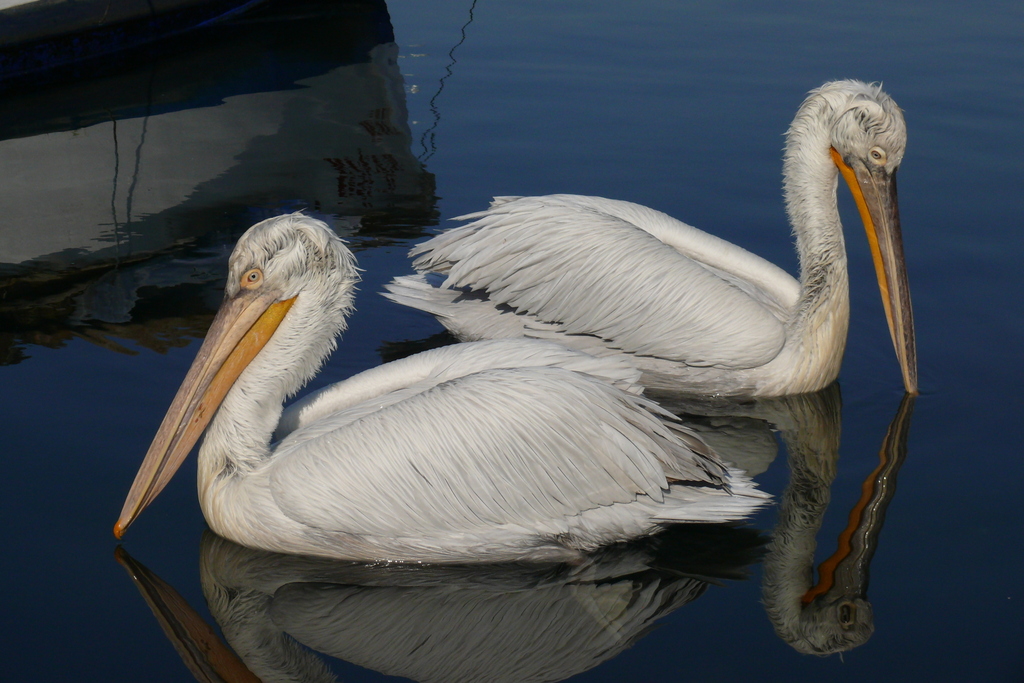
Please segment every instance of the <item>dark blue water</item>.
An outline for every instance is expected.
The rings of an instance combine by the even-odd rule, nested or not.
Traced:
[[[865,242],[851,202],[842,197],[853,288],[851,331],[838,389],[811,406],[827,417],[797,435],[777,434],[779,453],[763,459],[758,481],[778,502],[748,525],[761,535],[686,538],[657,570],[596,585],[577,582],[563,600],[622,638],[593,657],[582,644],[562,653],[560,675],[586,680],[1020,680],[1024,675],[1021,573],[1024,563],[1019,495],[1024,473],[1018,442],[1024,295],[1018,272],[1024,249],[1021,153],[1024,148],[1024,11],[1018,3],[853,4],[731,2],[693,6],[670,2],[482,2],[368,4],[275,3],[215,29],[94,65],[74,78],[9,89],[0,105],[0,155],[7,179],[0,191],[0,418],[4,436],[2,595],[4,680],[192,681],[190,671],[114,554],[112,526],[138,464],[213,315],[227,252],[246,226],[264,217],[301,208],[328,221],[349,240],[365,273],[349,330],[314,387],[340,379],[411,349],[405,342],[437,343],[438,323],[380,298],[382,283],[409,270],[406,249],[453,217],[485,206],[491,196],[572,192],[626,199],[652,206],[735,242],[795,273],[796,263],[780,195],[782,135],[806,91],[838,76],[880,81],[905,111],[910,141],[899,176],[902,220],[917,326],[922,394],[914,404],[908,438],[885,440],[902,401],[901,383]],[[765,573],[775,567],[802,577],[835,552],[848,527],[874,539],[854,579],[871,612],[871,633],[832,656],[803,655],[766,611]],[[196,498],[192,461],[126,535],[124,547],[216,629],[234,632],[211,615],[200,579],[200,556],[217,568]],[[384,629],[385,616],[407,604],[412,625],[415,599],[342,601],[322,613],[346,621],[349,659],[323,658],[340,681],[369,681],[416,671],[397,664],[400,647],[380,635],[377,657],[353,653],[358,633]],[[817,541],[801,555],[767,544],[795,510],[805,510],[804,538]],[[873,509],[884,513],[884,524],[856,525],[863,494],[878,490],[879,452],[898,461]],[[644,595],[678,595],[643,620],[624,621]],[[808,459],[799,444],[842,434],[839,446]],[[470,681],[525,678],[507,663]],[[683,600],[680,576],[715,579]],[[451,646],[448,662],[482,656],[480,648]],[[424,603],[447,623],[457,620],[428,599]],[[798,600],[789,600],[790,612],[813,621]],[[751,421],[754,436],[768,434],[763,422]],[[541,648],[518,656],[536,664]],[[494,582],[524,581],[503,573]]]

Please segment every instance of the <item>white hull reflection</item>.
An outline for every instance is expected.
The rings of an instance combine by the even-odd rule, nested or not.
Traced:
[[[304,209],[329,223],[340,234],[414,237],[436,221],[434,180],[413,153],[398,52],[385,5],[370,3],[348,6],[276,6],[270,14],[205,33],[204,37],[132,58],[120,56],[91,66],[91,76],[8,88],[0,105],[0,161],[8,171],[0,188],[0,365],[21,362],[28,344],[58,348],[75,336],[124,351],[123,339],[159,351],[202,335],[220,296],[219,286],[230,247],[244,226],[276,214]]]
[[[433,189],[410,149],[411,140],[397,60],[397,47],[394,43],[373,47],[370,62],[336,68],[325,74],[300,81],[293,90],[247,94],[227,98],[218,106],[179,110],[99,123],[82,128],[0,141],[0,157],[9,168],[18,168],[0,188],[0,269],[11,271],[11,266],[59,270],[133,259],[165,249],[201,230],[173,218],[227,205],[264,203],[268,197],[293,206],[306,206],[323,213],[358,216],[377,207],[379,197],[422,196]]]

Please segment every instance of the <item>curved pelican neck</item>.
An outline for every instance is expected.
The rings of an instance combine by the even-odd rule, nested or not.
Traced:
[[[298,298],[273,337],[240,375],[224,399],[207,429],[199,450],[199,485],[201,494],[223,472],[250,472],[269,458],[272,435],[281,417],[284,400],[299,390],[320,368],[334,348],[337,335],[343,330],[348,305],[326,304],[316,297],[303,292]]]
[[[838,170],[830,157],[831,142],[830,129],[832,113],[824,101],[811,101],[801,108],[788,131],[783,170],[787,212],[796,238],[801,272],[801,284],[806,287],[819,279],[822,271],[846,271],[845,245],[837,203]]]
[[[832,113],[828,104],[819,99],[807,102],[798,113],[789,130],[784,160],[784,188],[787,210],[795,237],[800,266],[801,296],[789,322],[791,339],[798,344],[809,366],[833,368],[824,374],[830,383],[837,374],[845,346],[849,315],[849,290],[845,244],[837,203],[838,170],[832,162],[830,128]],[[818,390],[822,386],[807,386],[802,391]]]

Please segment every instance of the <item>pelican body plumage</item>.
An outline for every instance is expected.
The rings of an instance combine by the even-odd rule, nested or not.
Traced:
[[[603,545],[650,534],[673,522],[742,520],[767,499],[746,477],[727,468],[701,440],[641,394],[637,370],[617,360],[597,358],[548,342],[514,339],[446,346],[377,367],[305,397],[282,412],[282,403],[318,371],[345,325],[358,275],[353,254],[325,224],[300,213],[259,222],[241,237],[231,255],[224,301],[136,476],[114,531],[118,538],[168,482],[205,429],[198,465],[199,499],[211,530],[242,545],[271,551],[354,560],[449,562],[570,559]]]
[[[621,356],[643,371],[645,387],[732,396],[774,396],[819,391],[838,377],[849,325],[849,292],[845,246],[836,199],[837,179],[842,174],[853,192],[869,240],[887,318],[907,392],[918,393],[913,320],[902,245],[895,176],[905,151],[906,127],[900,108],[879,86],[848,80],[827,83],[809,94],[788,130],[784,159],[784,194],[800,260],[800,280],[740,247],[649,208],[624,201],[586,196],[497,197],[488,210],[460,217],[471,222],[444,232],[411,250],[418,275],[398,277],[387,286],[391,300],[432,313],[461,341],[522,336],[553,340],[593,354]]]

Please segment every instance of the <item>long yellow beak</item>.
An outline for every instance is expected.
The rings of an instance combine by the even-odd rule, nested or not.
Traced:
[[[164,488],[187,456],[239,375],[271,338],[295,299],[277,302],[273,292],[260,293],[244,289],[221,306],[197,355],[160,426],[136,476],[114,529],[114,535],[120,539],[127,528]]]
[[[869,169],[866,165],[858,164],[854,167],[846,163],[838,152],[833,148],[830,155],[849,186],[854,197],[867,233],[886,316],[897,357],[901,367],[906,393],[918,395],[916,346],[913,316],[902,241],[895,174],[889,174],[882,168]]]

